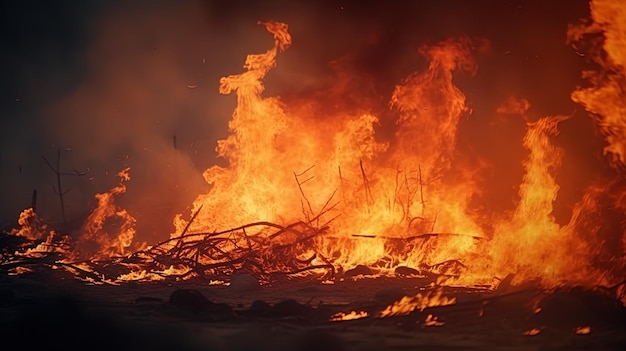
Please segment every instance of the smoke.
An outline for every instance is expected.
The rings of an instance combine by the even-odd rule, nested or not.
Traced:
[[[157,2],[152,6],[114,10],[96,23],[96,35],[85,54],[88,75],[73,92],[59,101],[51,110],[51,117],[44,122],[59,144],[72,148],[66,162],[81,168],[87,167],[94,188],[106,189],[119,169],[131,167],[131,182],[122,203],[137,219],[140,233],[156,235],[171,230],[168,225],[173,215],[186,205],[202,187],[200,170],[214,160],[210,158],[214,142],[228,117],[226,99],[216,102],[216,87],[208,73],[225,64],[208,50],[221,46],[207,25],[210,19],[196,4],[174,5],[170,2]],[[75,199],[77,203],[89,203],[84,199]],[[80,194],[91,194],[87,190]]]
[[[62,222],[55,175],[42,160],[42,155],[54,165],[60,149],[60,171],[74,174],[61,176],[61,192],[65,192],[65,213],[70,225],[81,222],[96,203],[93,195],[115,185],[117,172],[127,167],[131,168],[129,191],[120,201],[138,220],[138,229],[147,240],[168,234],[175,213],[181,212],[206,185],[199,174],[215,161],[214,148],[217,140],[226,134],[226,124],[234,107],[234,100],[218,95],[218,78],[225,73],[239,69],[237,50],[245,33],[234,23],[224,28],[218,11],[199,1],[115,1],[98,3],[88,8],[64,3],[55,7],[37,3],[34,9],[14,8],[13,16],[46,15],[51,26],[63,22],[70,29],[45,36],[45,28],[28,33],[18,32],[29,28],[17,28],[18,34],[34,37],[28,48],[14,54],[12,61],[20,70],[10,91],[16,100],[7,110],[16,117],[7,122],[5,145],[2,149],[2,179],[11,185],[8,196],[14,201],[3,201],[3,222],[14,221],[19,210],[31,205],[33,189],[37,189],[37,212],[59,226]],[[66,32],[71,33],[70,42],[63,42]],[[51,7],[59,14],[47,15]],[[38,64],[30,68],[32,60]],[[42,56],[33,59],[30,54]]]

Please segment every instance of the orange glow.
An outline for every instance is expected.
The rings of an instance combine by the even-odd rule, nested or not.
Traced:
[[[382,311],[379,313],[378,318],[382,318],[391,316],[404,315],[408,314],[416,310],[422,311],[429,307],[452,305],[456,303],[456,297],[449,298],[442,295],[442,288],[435,291],[428,291],[424,294],[418,293],[413,296],[406,296],[399,300],[388,306]]]
[[[488,204],[477,205],[489,184],[480,183],[487,160],[470,161],[462,159],[458,135],[461,122],[472,123],[471,102],[454,82],[457,75],[473,76],[479,71],[475,56],[481,44],[463,36],[419,47],[417,51],[427,65],[398,81],[385,102],[386,111],[338,103],[327,106],[327,101],[340,102],[352,93],[338,84],[309,98],[265,96],[264,78],[277,64],[277,59],[293,42],[286,23],[260,22],[274,39],[273,46],[264,53],[247,55],[242,73],[221,78],[219,93],[236,95],[237,105],[228,126],[229,136],[217,142],[216,153],[224,161],[205,170],[202,175],[211,188],[196,198],[189,213],[177,214],[170,240],[135,253],[134,259],[176,253],[173,263],[152,265],[124,264],[131,272],[112,278],[115,282],[212,277],[223,279],[244,268],[268,284],[274,273],[317,277],[325,284],[371,276],[393,276],[396,268],[405,267],[411,276],[431,278],[431,290],[403,298],[386,307],[377,317],[403,315],[430,307],[455,304],[457,299],[443,296],[441,286],[484,286],[494,289],[507,275],[514,275],[511,285],[532,281],[547,289],[563,286],[613,286],[622,281],[626,263],[626,231],[622,225],[619,239],[608,243],[602,232],[607,208],[626,214],[626,193],[623,170],[626,165],[626,100],[622,91],[626,81],[626,7],[621,0],[595,0],[591,2],[592,23],[569,27],[568,40],[576,48],[594,34],[603,36],[602,45],[589,54],[599,68],[582,73],[587,85],[572,92],[571,99],[586,109],[604,137],[606,157],[617,175],[611,180],[600,179],[588,184],[564,221],[555,219],[555,203],[562,188],[558,181],[566,151],[554,142],[561,129],[576,116],[534,116],[529,113],[533,101],[509,96],[492,111],[493,118],[517,118],[526,122],[524,137],[501,147],[523,146],[525,154],[519,161],[524,170],[509,211],[497,211]],[[81,229],[71,259],[94,260],[124,257],[139,249],[135,236],[135,218],[115,203],[116,198],[125,193],[130,169],[121,170],[119,184],[107,192],[95,195],[98,203]],[[55,236],[30,208],[20,213],[19,228],[9,233],[33,241],[46,241],[28,251],[29,256],[51,251]],[[331,321],[363,317],[363,311],[331,316]],[[93,273],[93,267],[74,265],[65,269]],[[430,315],[424,323],[442,324]],[[365,267],[360,273],[348,274],[354,267]],[[540,329],[530,329],[524,335],[536,335]]]
[[[217,152],[230,163],[227,167],[215,166],[207,170],[204,175],[213,188],[194,202],[192,213],[198,215],[191,221],[185,221],[180,214],[175,221],[177,231],[171,237],[179,237],[185,229],[190,233],[210,232],[260,220],[274,222],[285,225],[303,220],[318,228],[329,226],[329,234],[316,237],[311,250],[340,269],[346,270],[360,264],[370,267],[390,255],[398,255],[397,259],[408,266],[433,265],[471,254],[476,248],[476,238],[483,236],[481,227],[466,213],[467,202],[474,192],[471,172],[453,183],[445,184],[440,178],[452,165],[458,120],[469,112],[463,94],[452,82],[452,73],[458,69],[474,74],[476,66],[471,56],[471,42],[465,38],[423,47],[419,52],[431,62],[428,71],[413,73],[397,86],[389,105],[398,115],[398,131],[393,143],[377,140],[374,132],[380,118],[370,113],[347,111],[315,119],[315,108],[308,105],[287,106],[277,98],[264,98],[262,78],[275,64],[276,55],[289,46],[291,39],[284,24],[265,23],[267,30],[275,36],[275,46],[264,54],[249,55],[244,66],[247,71],[239,75],[225,77],[221,81],[220,93],[237,93],[238,105],[229,126],[232,135],[218,143]],[[421,248],[400,253],[388,244],[387,238],[400,238],[433,232],[433,240],[415,240]],[[390,274],[395,265],[378,265],[376,274]],[[359,239],[355,235],[370,235],[368,239]],[[382,156],[390,153],[390,160]]]
[[[544,117],[527,124],[527,132],[522,142],[529,155],[523,163],[525,169],[516,210],[493,216],[489,222],[472,211],[468,200],[482,192],[475,180],[476,169],[455,170],[455,177],[448,176],[455,164],[457,128],[461,117],[471,114],[464,95],[453,82],[453,73],[459,71],[472,75],[478,69],[473,57],[473,43],[466,37],[420,48],[419,53],[430,62],[426,71],[414,72],[397,85],[389,103],[390,111],[396,115],[396,132],[391,140],[382,140],[375,134],[379,117],[369,112],[345,110],[317,117],[315,102],[288,101],[262,96],[264,75],[276,65],[277,54],[288,48],[292,40],[285,24],[263,23],[275,39],[275,46],[266,53],[248,56],[243,74],[224,77],[221,81],[220,93],[236,93],[238,104],[229,127],[232,135],[218,143],[217,153],[228,161],[228,166],[214,166],[205,172],[204,177],[213,187],[210,192],[199,196],[194,203],[192,221],[177,215],[174,239],[184,233],[209,233],[260,220],[286,225],[301,221],[315,228],[323,228],[325,235],[317,235],[299,256],[314,255],[316,263],[329,263],[341,271],[360,265],[371,267],[374,275],[390,275],[396,266],[416,267],[439,275],[438,284],[450,285],[497,284],[496,278],[516,273],[515,283],[538,278],[542,285],[549,288],[567,284],[605,284],[589,264],[596,252],[589,240],[590,233],[582,237],[580,218],[573,216],[570,224],[563,226],[557,223],[551,212],[560,188],[556,179],[564,151],[552,144],[551,138],[559,133],[559,124],[568,122],[569,116]],[[509,98],[495,113],[517,115],[528,121],[529,100]],[[575,207],[594,211],[593,202],[583,200]],[[407,238],[412,238],[398,245],[391,245],[389,240]],[[260,227],[253,235],[261,234],[269,228]],[[571,255],[572,249],[582,254]]]
[[[171,265],[167,268],[162,271],[148,271],[144,269],[134,270],[129,273],[121,275],[117,277],[116,281],[161,281],[166,279],[166,277],[176,277],[176,280],[185,280],[191,278],[186,274],[190,272],[190,268],[185,266],[177,267]]]
[[[340,312],[335,314],[331,316],[330,321],[343,321],[360,319],[364,318],[368,316],[368,313],[365,311],[352,311],[348,313]]]
[[[528,336],[533,336],[538,335],[541,331],[541,329],[537,328],[533,328],[523,332],[522,334]]]
[[[578,87],[571,95],[571,99],[584,107],[604,137],[605,142],[604,153],[609,159],[610,165],[618,170],[621,180],[625,179],[623,170],[626,163],[626,100],[624,96],[624,87],[626,83],[626,3],[619,0],[590,0],[591,21],[568,27],[568,40],[576,49],[590,42],[593,44],[587,55],[596,65],[593,69],[585,70],[582,75],[587,85]],[[626,189],[621,182],[614,184],[595,184],[589,188],[584,198],[574,211],[570,227],[575,227],[596,232],[601,224],[586,214],[590,210],[596,210],[602,194],[610,194],[609,201],[622,213],[626,213]],[[621,241],[613,245],[621,248],[613,255],[589,238],[594,251],[601,252],[605,260],[610,259],[614,264],[617,271],[626,271],[626,230],[622,227]],[[626,295],[617,295],[626,306]],[[608,285],[612,282],[601,282]]]
[[[572,95],[572,100],[582,105],[590,112],[592,117],[603,133],[607,142],[604,152],[610,156],[613,165],[626,165],[626,102],[623,95],[623,89],[626,79],[626,4],[619,0],[592,0],[590,4],[592,21],[589,25],[570,26],[568,33],[569,40],[576,45],[583,40],[584,35],[601,33],[603,38],[602,47],[605,55],[599,52],[592,52],[592,59],[602,67],[598,70],[590,70],[583,72],[583,76],[589,83],[589,87],[576,90]]]
[[[586,335],[591,333],[591,327],[589,326],[581,326],[583,327],[578,327],[574,330],[576,334],[581,335]]]
[[[432,315],[433,314],[428,314],[423,323],[423,325],[427,327],[434,326],[442,326],[446,323],[440,321],[439,322],[437,317]]]
[[[92,243],[97,243],[96,250],[92,255],[93,258],[102,258],[125,254],[132,243],[135,232],[135,220],[127,211],[116,206],[114,201],[115,197],[127,192],[124,183],[130,180],[130,168],[127,168],[117,173],[120,178],[120,183],[109,191],[105,193],[96,194],[95,197],[98,202],[97,206],[91,213],[85,222],[82,229],[82,234],[79,240],[79,245],[83,251],[76,253],[80,255],[90,251],[87,247]]]
[[[8,234],[24,237],[30,240],[40,240],[47,236],[55,232],[48,230],[47,225],[40,219],[32,208],[27,208],[20,213],[18,221],[20,228],[11,230]]]

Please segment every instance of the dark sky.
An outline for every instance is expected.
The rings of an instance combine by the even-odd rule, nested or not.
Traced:
[[[295,44],[279,58],[278,67],[267,77],[268,94],[297,96],[316,89],[328,81],[320,78],[332,74],[328,62],[349,56],[353,72],[374,82],[375,92],[385,104],[395,84],[425,64],[416,53],[417,46],[463,35],[487,40],[491,50],[478,58],[479,72],[475,77],[459,77],[458,84],[472,103],[479,121],[481,112],[491,111],[511,94],[531,101],[533,115],[568,114],[581,110],[569,100],[569,95],[580,81],[580,72],[587,63],[565,44],[567,25],[589,15],[587,0],[542,1],[473,0],[410,1],[312,1],[92,0],[88,1],[2,0],[0,14],[2,84],[0,94],[1,132],[0,163],[3,200],[0,206],[0,222],[5,226],[14,222],[20,210],[30,205],[33,188],[38,190],[38,211],[53,223],[58,223],[60,214],[54,190],[55,178],[40,157],[55,158],[60,147],[63,171],[86,171],[83,177],[63,177],[64,187],[72,189],[67,195],[68,218],[79,220],[93,204],[93,193],[105,191],[116,182],[115,173],[128,165],[132,168],[127,202],[140,222],[156,216],[163,220],[145,230],[155,234],[174,213],[185,209],[198,192],[206,190],[199,173],[217,160],[213,151],[217,139],[227,135],[227,122],[234,107],[233,96],[220,96],[217,91],[219,77],[240,72],[246,54],[266,51],[271,45],[271,38],[256,22],[264,19],[288,22]],[[589,134],[590,125],[584,116],[568,124],[560,142],[578,151],[597,147],[597,141],[580,142],[580,129]],[[596,154],[589,152],[589,156],[566,161],[564,167],[586,167]],[[491,148],[501,139],[490,134],[479,148]],[[509,150],[516,164],[523,155],[521,146]],[[475,133],[486,125],[477,122],[468,132]]]

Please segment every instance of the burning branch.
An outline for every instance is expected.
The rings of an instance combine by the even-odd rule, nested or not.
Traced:
[[[312,207],[310,202],[306,196],[302,188],[302,184],[303,184],[310,180],[314,178],[314,176],[310,176],[310,177],[301,182],[299,178],[300,177],[304,175],[310,170],[316,166],[313,165],[301,173],[299,174],[294,173],[294,177],[295,179],[301,194],[301,200],[302,210],[304,215],[308,222],[310,222],[309,214],[313,213]],[[308,207],[309,212],[307,213],[304,206],[304,202],[302,202],[302,198],[305,201]]]
[[[366,197],[366,203],[370,206],[374,203],[374,199],[371,190],[369,183],[369,181],[363,167],[363,163],[362,160],[359,160],[359,165],[365,189]]]

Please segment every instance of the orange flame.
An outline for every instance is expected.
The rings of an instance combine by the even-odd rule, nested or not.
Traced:
[[[126,192],[125,182],[130,180],[130,168],[126,168],[118,173],[121,182],[106,193],[100,193],[95,195],[98,204],[88,217],[83,226],[78,243],[79,250],[77,254],[81,255],[92,252],[92,258],[104,258],[127,253],[127,249],[131,246],[135,233],[135,220],[127,211],[116,206],[114,201],[115,197],[120,195]]]
[[[572,93],[572,100],[582,105],[587,109],[605,137],[608,145],[604,149],[605,154],[610,155],[613,165],[626,165],[626,99],[623,88],[626,84],[626,4],[619,0],[592,0],[590,4],[592,21],[589,25],[570,26],[568,33],[568,39],[576,45],[580,43],[585,35],[592,34],[600,34],[602,38],[602,46],[603,52],[592,52],[592,59],[602,67],[597,71],[590,70],[583,72],[583,77],[589,82],[590,86],[586,88],[580,88]]]
[[[522,333],[523,335],[530,336],[535,336],[541,333],[541,329],[537,328],[533,328],[528,330],[527,330]]]
[[[288,48],[292,41],[284,23],[262,23],[275,38],[274,47],[263,54],[249,55],[244,66],[246,73],[221,78],[220,93],[236,93],[238,104],[229,127],[232,135],[218,143],[217,153],[228,161],[228,166],[213,166],[203,174],[212,187],[211,191],[198,197],[193,205],[193,218],[187,222],[181,214],[175,219],[176,231],[171,237],[178,237],[185,232],[206,233],[260,220],[283,224],[301,221],[325,230],[329,234],[315,237],[313,247],[306,248],[319,260],[341,269],[363,265],[376,268],[375,274],[390,274],[393,268],[401,265],[427,269],[444,276],[438,284],[494,284],[494,278],[516,273],[515,282],[536,279],[545,287],[573,284],[597,285],[615,281],[615,275],[601,274],[590,264],[602,248],[601,240],[593,237],[597,231],[581,213],[597,213],[596,200],[598,192],[591,191],[576,206],[569,224],[561,226],[551,213],[560,188],[555,179],[564,152],[550,143],[558,128],[569,116],[545,117],[529,124],[523,144],[530,154],[524,162],[525,174],[519,189],[519,200],[515,211],[493,216],[497,220],[489,222],[471,210],[469,201],[481,192],[475,180],[476,170],[455,165],[457,131],[460,118],[470,114],[464,94],[453,84],[453,73],[459,69],[473,75],[478,67],[472,58],[473,44],[467,37],[422,47],[419,51],[430,62],[427,70],[411,74],[396,87],[389,104],[396,117],[396,131],[391,140],[380,140],[375,128],[380,118],[370,112],[344,110],[331,112],[320,118],[313,103],[292,102],[261,96],[265,74],[275,66],[278,53]],[[511,98],[498,109],[497,113],[518,114],[525,118],[530,105],[528,100]],[[389,239],[406,240],[396,246],[389,244]]]
[[[492,242],[491,253],[496,266],[503,269],[509,269],[511,273],[519,273],[519,279],[539,278],[558,281],[571,266],[568,239],[563,236],[552,215],[553,206],[559,187],[555,180],[555,172],[560,165],[562,151],[551,145],[549,137],[558,133],[558,124],[569,117],[546,117],[528,125],[528,131],[524,139],[524,146],[530,150],[530,154],[525,163],[526,172],[519,190],[520,199],[517,208],[510,218],[506,218],[496,225],[496,233]]]
[[[331,316],[330,321],[343,321],[361,319],[367,317],[369,314],[365,311],[354,311],[354,310],[348,313],[340,312],[339,312]]]
[[[470,110],[465,105],[465,97],[452,82],[452,72],[459,68],[474,73],[477,67],[471,58],[471,42],[465,39],[424,47],[419,51],[432,62],[428,71],[410,75],[394,92],[390,105],[400,113],[395,143],[376,141],[374,133],[379,118],[370,113],[342,112],[317,121],[309,107],[295,106],[289,109],[276,98],[263,98],[260,94],[263,90],[262,77],[274,66],[277,53],[288,47],[291,41],[286,25],[271,22],[264,25],[275,37],[275,46],[264,54],[248,56],[244,67],[248,70],[242,74],[223,78],[220,89],[222,93],[237,92],[238,106],[229,125],[232,135],[218,143],[217,153],[229,161],[228,167],[214,166],[205,172],[205,179],[214,186],[209,193],[198,197],[193,206],[193,214],[202,209],[191,223],[177,215],[175,238],[187,230],[191,232],[208,232],[259,220],[276,221],[280,223],[295,222],[302,218],[319,226],[333,222],[332,235],[316,238],[315,250],[322,256],[331,257],[335,266],[372,265],[389,254],[383,236],[398,237],[432,231],[471,234],[467,236],[447,236],[438,241],[441,251],[417,250],[406,253],[402,261],[418,264],[425,262],[432,264],[449,260],[451,256],[460,256],[474,249],[474,237],[483,235],[481,229],[465,212],[467,202],[473,192],[470,173],[454,184],[444,184],[440,177],[452,164],[458,120]],[[371,240],[353,240],[352,234],[368,234],[382,236]],[[386,161],[382,155],[391,151],[391,159]]]
[[[456,297],[449,298],[442,295],[443,293],[442,288],[435,291],[429,291],[424,294],[418,293],[413,296],[405,296],[401,299],[388,306],[382,311],[379,313],[378,318],[382,318],[392,316],[409,314],[415,310],[423,311],[425,309],[429,307],[452,305],[456,303]]]
[[[43,220],[38,217],[33,208],[27,208],[20,213],[18,221],[20,228],[11,230],[8,234],[24,237],[30,240],[40,240],[46,237],[54,234],[54,231],[49,230],[47,225],[45,224]]]
[[[527,151],[516,207],[509,213],[478,213],[469,203],[482,192],[477,180],[481,165],[466,166],[458,160],[457,135],[461,119],[471,115],[465,96],[453,81],[456,71],[474,75],[478,68],[473,58],[475,42],[465,37],[421,47],[418,51],[428,62],[427,69],[410,74],[396,86],[388,102],[389,113],[379,115],[363,106],[326,109],[321,102],[263,96],[265,75],[276,66],[277,56],[292,44],[286,23],[262,22],[268,32],[273,35],[275,45],[266,52],[247,56],[243,73],[221,78],[219,93],[237,95],[237,105],[229,125],[230,136],[218,142],[216,153],[228,163],[208,168],[203,175],[212,188],[194,201],[189,219],[180,213],[174,220],[176,230],[160,248],[166,252],[198,237],[224,235],[211,248],[224,257],[245,259],[240,248],[265,248],[269,239],[290,244],[306,237],[308,246],[295,249],[294,260],[324,270],[331,266],[333,274],[360,265],[372,267],[372,275],[391,274],[397,266],[411,267],[418,276],[428,272],[439,276],[435,285],[495,284],[499,277],[515,274],[515,282],[535,280],[548,289],[563,285],[610,286],[622,280],[626,264],[626,230],[622,234],[616,250],[601,237],[603,223],[601,201],[609,200],[613,207],[626,214],[626,190],[622,179],[590,185],[573,209],[569,224],[558,224],[552,212],[560,190],[556,180],[564,153],[551,140],[571,116],[547,116],[530,123],[528,100],[509,98],[494,113],[520,116],[529,123],[522,143]],[[600,69],[583,73],[590,86],[574,91],[572,100],[586,107],[608,143],[604,149],[617,173],[626,168],[626,99],[622,90],[626,83],[626,6],[618,0],[592,0],[592,24],[571,26],[568,39],[577,46],[591,35],[600,35],[603,43],[590,53]],[[114,204],[114,199],[125,192],[130,171],[120,171],[121,182],[108,192],[96,195],[98,205],[83,226],[76,254],[103,259],[126,254],[133,243],[135,218]],[[379,316],[383,317],[455,303],[455,299],[443,297],[441,289],[405,298],[387,307]],[[10,233],[36,241],[52,235],[29,208],[20,215],[20,228]],[[190,268],[183,265],[152,273],[139,266],[117,280],[154,280],[169,275],[185,275]],[[270,266],[283,268],[271,249],[254,253]],[[393,122],[393,132],[378,133],[381,122]],[[282,235],[276,237],[269,232],[277,228]],[[211,264],[196,257],[195,264]]]
[[[589,326],[580,326],[582,327],[577,327],[574,331],[576,334],[581,335],[587,335],[591,333],[591,327]]]
[[[438,317],[431,315],[433,314],[428,314],[423,323],[425,327],[436,326],[442,326],[446,323],[438,320]]]
[[[626,96],[623,89],[626,84],[626,3],[618,0],[590,0],[591,19],[589,23],[570,26],[568,30],[568,41],[579,51],[579,47],[591,44],[587,54],[596,65],[594,70],[585,70],[582,75],[588,86],[579,88],[571,94],[572,100],[580,104],[586,109],[604,137],[606,144],[603,151],[609,158],[611,166],[618,170],[622,179],[608,184],[590,186],[585,197],[577,207],[568,227],[580,229],[591,229],[593,234],[600,231],[598,219],[584,214],[591,208],[597,207],[601,200],[606,197],[621,214],[626,214],[626,187],[623,183],[626,163]],[[601,253],[604,261],[612,262],[623,282],[623,273],[626,269],[626,230],[622,227],[621,241],[602,245],[590,240],[594,245],[594,251]],[[621,300],[626,306],[626,298],[622,293]]]

